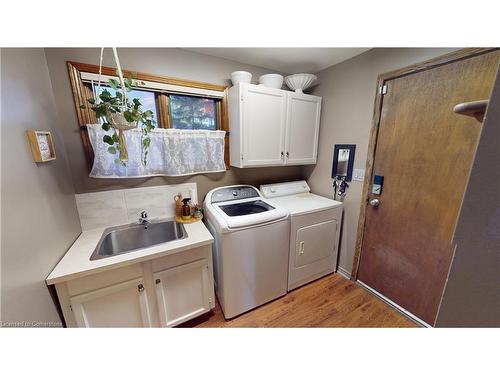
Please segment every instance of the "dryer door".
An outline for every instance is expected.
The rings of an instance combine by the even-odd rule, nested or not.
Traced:
[[[288,281],[288,290],[291,290],[335,271],[336,266],[342,208],[338,207],[322,211],[291,217],[291,228]]]
[[[297,232],[296,242],[295,263],[295,267],[298,268],[318,261],[333,255],[335,248],[335,243],[337,220],[330,220],[328,221],[300,228]]]

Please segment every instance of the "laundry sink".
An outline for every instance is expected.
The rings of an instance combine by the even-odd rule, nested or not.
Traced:
[[[186,238],[187,234],[183,224],[170,220],[156,221],[140,224],[131,224],[109,228],[105,230],[96,248],[90,258],[91,261],[143,249],[148,247],[181,239]]]

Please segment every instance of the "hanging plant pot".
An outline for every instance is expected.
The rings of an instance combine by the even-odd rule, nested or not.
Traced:
[[[128,121],[123,113],[127,110],[126,106],[125,108],[122,108],[123,112],[110,113],[107,117],[108,123],[114,128],[118,130],[131,130],[137,128],[138,124],[138,121],[134,121],[130,122]]]
[[[128,109],[127,107],[122,107],[122,112],[109,113],[107,117],[108,123],[114,128],[118,130],[118,134],[119,140],[118,139],[119,160],[124,164],[128,164],[128,153],[125,135],[123,131],[135,129],[138,125],[138,121],[128,122],[124,114]]]
[[[118,158],[114,161],[126,166],[128,160],[128,153],[124,131],[131,130],[140,127],[142,134],[142,160],[144,165],[146,165],[149,145],[150,145],[149,132],[155,128],[155,123],[152,111],[142,111],[139,99],[135,98],[130,101],[127,97],[127,91],[131,91],[135,83],[131,78],[124,79],[118,57],[116,48],[112,48],[117,66],[118,81],[110,79],[109,83],[114,90],[116,90],[114,96],[106,89],[98,95],[97,100],[89,99],[88,101],[92,106],[91,108],[99,119],[103,120],[102,127],[106,132],[112,128],[118,131],[111,135],[107,135],[103,137],[103,142],[109,145],[108,152],[112,154],[118,153]],[[103,51],[102,47],[100,59],[98,91],[100,93]]]

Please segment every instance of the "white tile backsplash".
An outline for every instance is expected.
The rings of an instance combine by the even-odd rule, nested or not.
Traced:
[[[140,188],[127,189],[81,194],[76,194],[76,199],[82,230],[88,230],[97,228],[114,226],[133,222],[137,221],[141,212],[146,210],[150,219],[169,217],[175,216],[175,209],[174,196],[180,192],[182,193],[183,197],[190,197],[193,193],[196,198],[197,190],[196,183],[186,183],[177,185],[168,185]]]
[[[148,217],[152,219],[162,217],[171,216],[171,210],[169,198],[169,188],[163,187],[160,189],[155,189],[141,190],[133,189],[124,191],[128,221],[131,222],[135,221],[139,218],[141,211],[145,211],[148,213]]]
[[[80,194],[76,194],[76,201],[81,223],[82,230],[87,230],[96,228],[109,226],[110,222],[116,225],[124,224],[128,221],[125,202],[123,194],[118,193],[115,191],[108,191],[106,192]]]

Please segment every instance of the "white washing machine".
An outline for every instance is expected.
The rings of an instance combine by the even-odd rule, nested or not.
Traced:
[[[342,213],[342,203],[334,200],[310,193],[310,189],[306,181],[296,181],[294,182],[266,185],[260,187],[261,193],[271,204],[290,212],[290,240],[288,274],[288,284],[287,288],[289,291],[316,279],[335,271],[337,266],[337,259]]]
[[[262,197],[258,189],[248,185],[237,185],[213,189],[206,195],[204,203],[205,213],[205,223],[215,239],[213,247],[214,273],[217,296],[226,319],[231,318],[281,296],[287,293],[288,256],[290,225],[287,211],[278,207]]]

